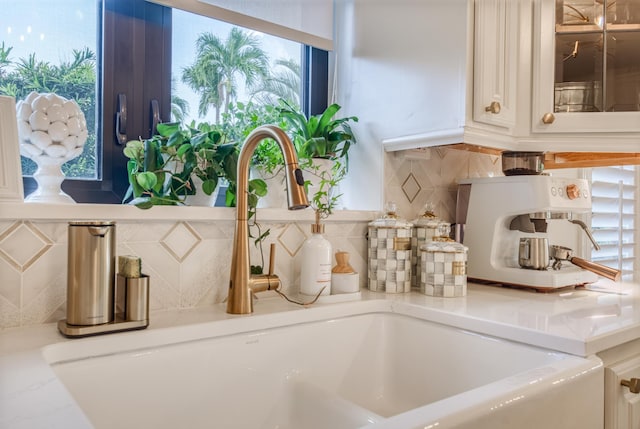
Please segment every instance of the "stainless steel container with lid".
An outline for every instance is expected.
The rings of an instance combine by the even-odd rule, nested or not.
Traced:
[[[75,221],[68,224],[68,260],[67,283],[67,324],[72,325],[86,326],[104,324],[114,321],[114,299],[116,240],[115,221]]]
[[[394,203],[388,203],[386,209],[386,215],[368,224],[368,288],[373,291],[391,293],[398,293],[411,292],[411,239],[413,224],[397,217]]]
[[[450,239],[442,238],[437,238],[421,247],[422,273],[420,287],[420,291],[427,295],[441,297],[459,297],[466,296],[467,290],[467,276],[466,272],[467,252],[467,247]]]

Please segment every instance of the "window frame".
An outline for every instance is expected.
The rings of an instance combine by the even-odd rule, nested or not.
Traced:
[[[127,114],[126,134],[128,140],[151,137],[152,119],[151,100],[158,100],[160,122],[170,122],[171,108],[171,70],[172,8],[143,0],[96,0],[98,8],[98,31],[102,36],[97,48],[97,68],[96,114],[101,120],[96,121],[98,156],[96,164],[98,178],[94,180],[66,178],[61,188],[79,203],[120,204],[129,186],[126,171],[127,158],[123,154],[124,146],[117,141],[115,133],[115,121],[119,94],[125,94]],[[302,45],[302,110],[307,115],[321,113],[328,106],[328,52],[308,45]],[[26,196],[38,186],[32,177],[22,177]]]

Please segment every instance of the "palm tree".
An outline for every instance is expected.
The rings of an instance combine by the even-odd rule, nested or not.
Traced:
[[[183,69],[183,82],[190,86],[193,90],[200,93],[199,108],[199,115],[204,116],[210,107],[214,107],[216,114],[216,123],[220,122],[220,111],[223,106],[226,112],[228,104],[237,97],[237,79],[241,76],[248,87],[256,84],[258,80],[267,76],[268,72],[268,57],[260,47],[258,38],[247,33],[234,26],[224,42],[211,33],[204,33],[199,36],[196,42],[197,58],[194,64]]]
[[[6,68],[10,65],[11,65],[11,60],[9,58],[9,56],[13,48],[11,47],[6,48],[5,45],[5,44],[4,40],[0,46],[0,79],[2,79],[5,75],[6,74],[5,69]]]
[[[187,100],[177,95],[175,87],[175,80],[173,77],[171,80],[171,120],[178,122],[183,122],[185,118],[189,111],[189,104]]]
[[[261,104],[277,105],[279,99],[284,99],[290,104],[296,106],[300,105],[301,80],[300,75],[300,66],[298,62],[290,59],[279,59],[275,61],[276,68],[274,73],[273,73],[262,81],[259,86],[256,86],[252,92],[252,97],[255,97],[256,101]]]

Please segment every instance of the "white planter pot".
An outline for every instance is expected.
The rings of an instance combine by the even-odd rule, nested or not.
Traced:
[[[284,168],[280,168],[272,173],[267,173],[261,168],[252,166],[250,169],[250,179],[254,179],[258,178],[264,180],[267,185],[267,195],[259,199],[257,206],[259,208],[287,208],[288,204],[287,199],[285,177],[284,172]]]
[[[185,204],[191,206],[198,206],[213,207],[218,197],[219,192],[221,187],[221,180],[219,180],[217,185],[214,191],[211,195],[207,195],[202,189],[202,181],[198,176],[193,176],[192,180],[196,190],[196,195],[189,195],[185,197]]]

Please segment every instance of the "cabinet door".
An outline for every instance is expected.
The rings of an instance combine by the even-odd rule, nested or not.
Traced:
[[[540,133],[584,133],[595,132],[618,133],[634,133],[640,131],[640,11],[640,1],[634,0],[534,0],[533,92],[532,97],[532,131]]]
[[[521,1],[517,0],[476,0],[474,6],[475,25],[474,36],[474,83],[473,116],[474,121],[506,128],[513,128],[515,124],[516,84],[516,69],[518,54],[518,13]]]
[[[640,378],[640,356],[615,365],[605,370],[605,429],[640,429],[640,394],[630,392],[629,388],[621,385],[621,380],[629,380],[632,378]]]

